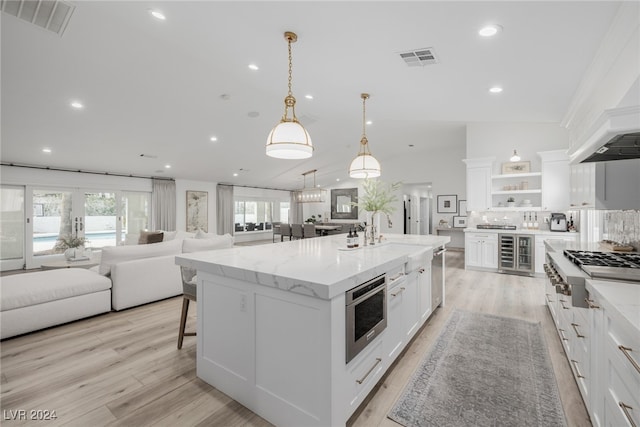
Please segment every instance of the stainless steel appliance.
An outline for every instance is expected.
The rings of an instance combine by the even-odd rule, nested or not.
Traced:
[[[445,258],[446,248],[443,246],[434,250],[431,268],[431,299],[432,313],[441,303],[444,307],[444,300],[445,282],[444,278],[445,266]]]
[[[350,361],[370,343],[377,336],[387,327],[387,302],[386,294],[387,288],[386,275],[382,275],[368,281],[346,292],[346,363]]]
[[[499,272],[506,273],[519,273],[534,274],[535,270],[535,262],[534,258],[535,254],[533,235],[503,234],[499,234]]]
[[[562,213],[551,213],[550,226],[550,231],[567,232],[567,224],[566,215]]]
[[[635,281],[640,282],[640,253],[619,253],[569,250],[565,250],[563,255],[571,261],[592,278],[597,278],[607,280]]]
[[[512,230],[516,230],[517,227],[515,225],[495,224],[479,224],[475,227],[478,229],[495,229]]]
[[[560,294],[570,298],[565,299],[558,298],[560,309],[567,309],[571,307],[580,307],[584,308],[588,307],[586,299],[587,293],[585,286],[586,275],[560,252],[547,252],[546,257],[546,263],[544,267],[547,278],[547,284],[556,294]],[[551,292],[547,292],[547,300],[552,299]]]

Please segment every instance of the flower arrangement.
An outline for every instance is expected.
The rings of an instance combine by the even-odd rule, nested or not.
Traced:
[[[322,215],[320,214],[318,214],[316,219],[316,215],[310,215],[312,216],[304,221],[307,223],[311,223],[315,224],[316,222],[321,220]]]
[[[59,237],[56,243],[56,248],[61,249],[77,248],[85,245],[89,241],[83,237],[78,237],[70,235],[64,235]]]
[[[511,203],[515,202],[515,201],[514,197],[508,197],[507,200],[507,202]]]
[[[379,180],[371,179],[365,179],[363,182],[363,186],[364,194],[359,198],[358,202],[352,203],[355,206],[362,210],[374,213],[381,212],[388,216],[394,212],[396,207],[392,204],[398,200],[395,191],[400,187],[401,183],[399,182],[389,184]]]

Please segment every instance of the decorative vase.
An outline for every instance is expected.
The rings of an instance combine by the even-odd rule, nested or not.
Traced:
[[[74,248],[70,248],[66,249],[64,253],[65,259],[69,260],[73,259],[78,258],[84,255],[84,248],[82,247],[76,247]]]

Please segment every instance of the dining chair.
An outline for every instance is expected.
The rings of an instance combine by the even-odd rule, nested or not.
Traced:
[[[288,237],[290,241],[291,239],[291,226],[288,224],[283,224],[280,224],[280,228],[281,242],[284,241],[284,237]]]
[[[280,227],[281,223],[279,222],[275,222],[273,223],[267,223],[267,229],[272,229],[272,242],[275,242],[276,238],[277,235],[281,235],[281,232]]]
[[[180,267],[183,287],[183,296],[182,311],[180,320],[178,341],[177,348],[182,349],[183,339],[184,336],[195,336],[196,332],[185,332],[185,329],[189,305],[190,301],[196,301],[197,287],[196,288],[197,278],[196,276],[197,270],[185,267]]]
[[[291,224],[291,238],[294,239],[300,239],[304,238],[303,229],[302,224]]]
[[[306,223],[303,227],[303,237],[306,238],[311,238],[316,237],[316,231],[315,224],[310,223]]]

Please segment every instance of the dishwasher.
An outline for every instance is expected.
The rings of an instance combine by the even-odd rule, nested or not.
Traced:
[[[431,268],[431,296],[432,314],[438,306],[445,306],[445,279],[444,275],[445,269],[445,257],[446,249],[444,246],[434,249]]]

